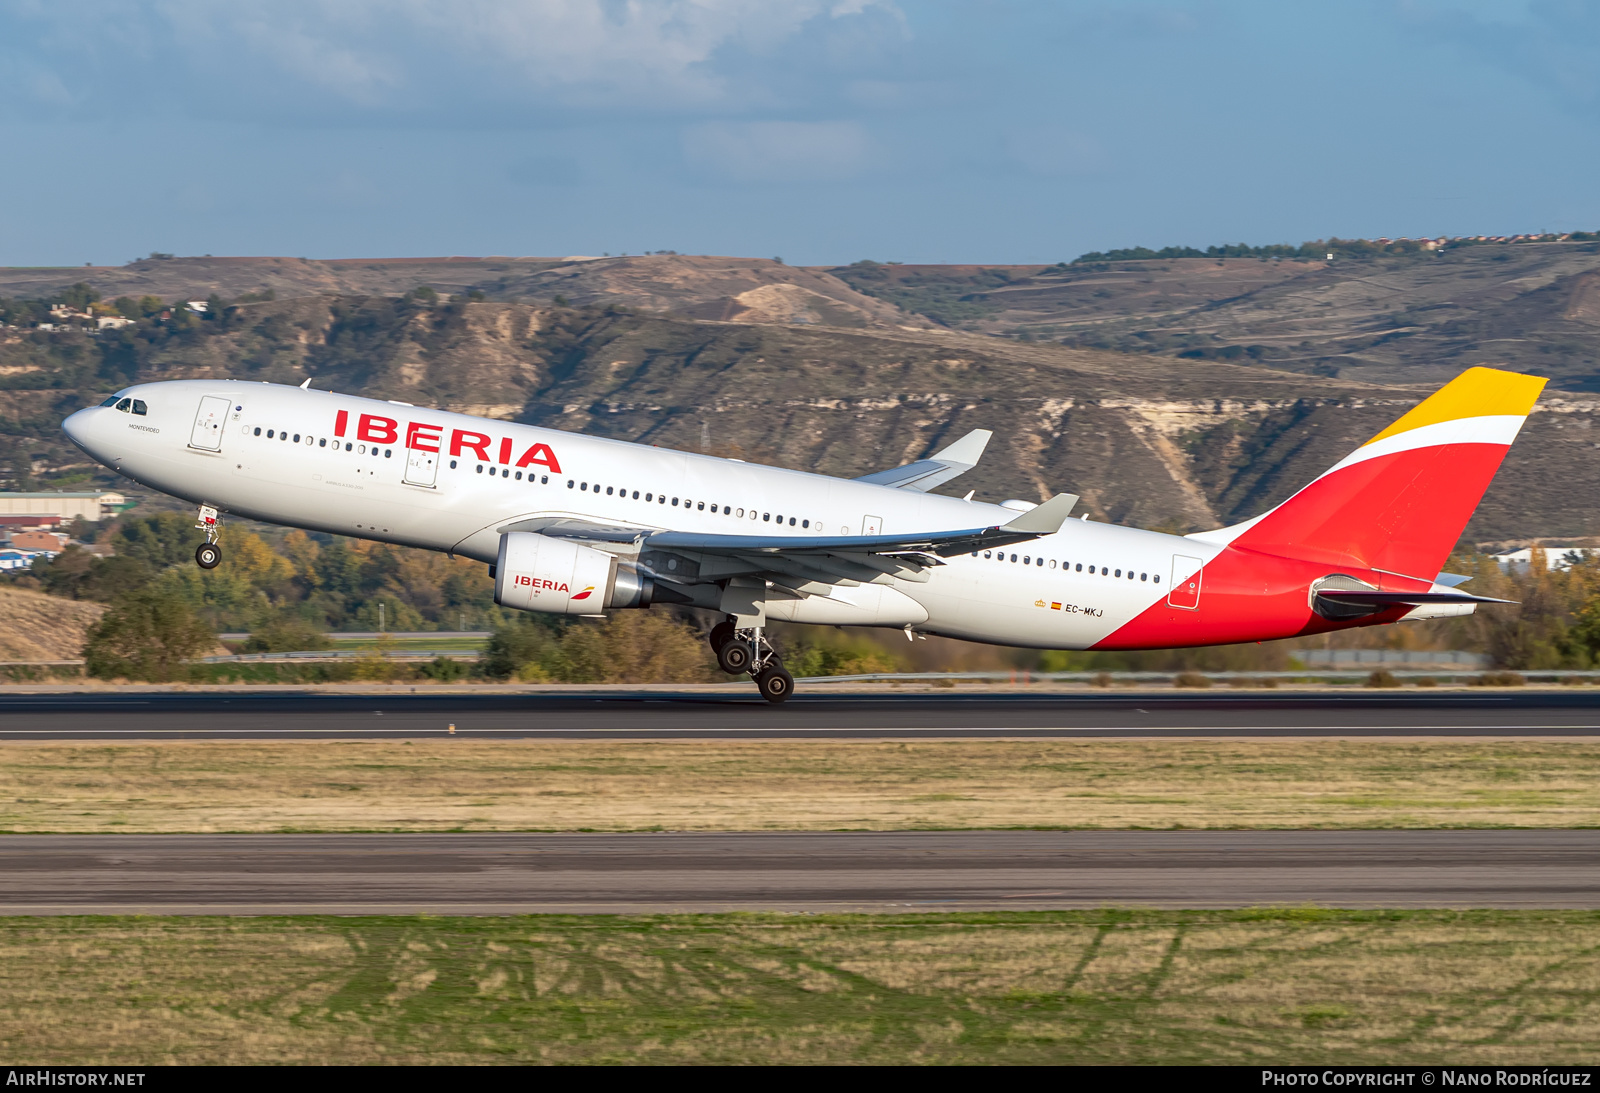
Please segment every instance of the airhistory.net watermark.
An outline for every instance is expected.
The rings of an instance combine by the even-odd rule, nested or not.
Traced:
[[[74,1068],[6,1068],[5,1087],[55,1088],[60,1087],[139,1087],[144,1085],[146,1071],[94,1070]]]

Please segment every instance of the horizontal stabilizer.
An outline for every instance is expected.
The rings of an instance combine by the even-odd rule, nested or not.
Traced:
[[[1518,601],[1478,596],[1460,592],[1410,592],[1366,590],[1320,590],[1316,594],[1319,599],[1324,599],[1343,604],[1382,607],[1400,605],[1490,603],[1514,603]]]
[[[857,477],[854,481],[926,492],[951,480],[977,465],[992,435],[992,431],[979,429],[972,431],[927,459],[895,468]]]

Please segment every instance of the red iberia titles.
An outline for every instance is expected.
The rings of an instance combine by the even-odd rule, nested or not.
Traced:
[[[537,465],[557,474],[563,470],[550,445],[542,442],[529,443],[518,455],[518,442],[512,437],[494,437],[474,430],[450,429],[447,439],[444,425],[412,421],[404,425],[404,445],[407,449],[436,453],[446,450],[452,458],[470,457],[485,463],[493,462],[522,469]],[[399,421],[382,415],[358,414],[355,426],[355,439],[376,444],[391,444],[399,442],[402,430]],[[338,437],[345,437],[350,427],[350,411],[340,410],[336,413],[333,433]],[[491,457],[491,447],[496,457]]]

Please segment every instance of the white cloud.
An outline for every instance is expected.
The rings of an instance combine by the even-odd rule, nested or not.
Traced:
[[[684,155],[693,165],[734,181],[791,182],[840,180],[854,177],[871,165],[872,145],[865,129],[857,123],[846,121],[807,122],[797,121],[767,121],[759,122],[711,122],[688,127],[683,136]]]
[[[71,100],[116,99],[159,85],[216,107],[234,100],[271,112],[273,101],[293,109],[312,99],[331,109],[427,111],[443,104],[480,109],[736,109],[744,99],[716,71],[719,52],[778,50],[812,22],[849,20],[872,8],[894,10],[889,0],[452,0],[66,0],[0,0],[0,70],[26,63],[53,68]],[[41,106],[61,97],[32,93]],[[27,94],[29,89],[13,78],[12,89]]]

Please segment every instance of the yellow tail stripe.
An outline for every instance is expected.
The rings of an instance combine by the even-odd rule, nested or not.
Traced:
[[[1388,437],[1425,426],[1463,418],[1487,416],[1527,416],[1548,379],[1484,367],[1473,367],[1463,373],[1366,443],[1370,444]]]

